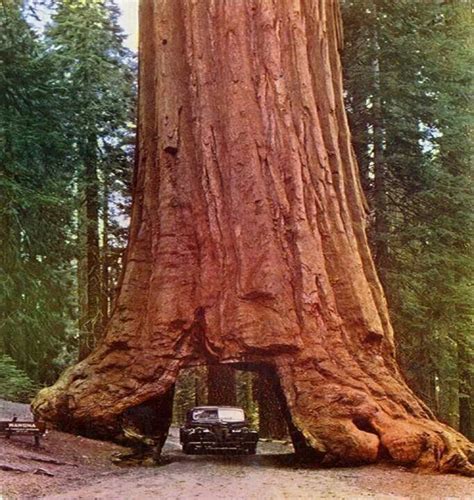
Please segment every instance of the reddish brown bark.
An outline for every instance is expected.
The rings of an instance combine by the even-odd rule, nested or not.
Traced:
[[[231,366],[221,365],[211,365],[208,367],[207,380],[208,396],[207,400],[209,405],[226,405],[233,406],[237,404],[236,383],[236,376],[235,371]]]
[[[256,381],[256,394],[258,403],[259,429],[259,436],[263,438],[283,439],[288,436],[288,430],[286,425],[284,413],[277,383],[274,379],[274,375],[272,371],[263,367],[259,371]]]
[[[36,415],[67,429],[110,436],[119,432],[121,415],[128,408],[151,401],[165,408],[179,369],[197,363],[234,363],[272,366],[279,377],[289,428],[298,451],[314,450],[313,457],[327,464],[373,462],[385,454],[401,463],[445,471],[473,471],[466,458],[472,444],[453,430],[439,423],[403,382],[394,359],[393,335],[384,298],[366,242],[364,205],[343,104],[338,46],[342,38],[338,9],[334,0],[206,1],[143,0],[141,7],[139,156],[128,255],[117,304],[104,340],[86,360],[66,371],[56,385],[41,392],[33,404]],[[156,432],[165,433],[165,423]]]

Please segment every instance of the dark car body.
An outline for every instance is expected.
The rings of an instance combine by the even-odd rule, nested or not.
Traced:
[[[215,406],[201,406],[194,408],[187,412],[185,424],[180,428],[180,440],[184,454],[189,454],[210,451],[234,451],[249,454],[255,454],[258,440],[258,432],[250,429],[243,410],[237,407]]]

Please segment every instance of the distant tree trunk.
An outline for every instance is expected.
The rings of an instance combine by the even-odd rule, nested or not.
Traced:
[[[205,372],[205,367],[198,367],[194,373],[194,404],[197,406],[204,405],[207,400],[207,395],[206,386],[207,378]]]
[[[419,335],[420,339],[417,352],[417,366],[414,372],[413,388],[416,394],[437,414],[438,409],[438,404],[436,390],[436,381],[437,373],[432,361],[432,351],[430,348],[429,336],[433,333],[428,329]]]
[[[208,405],[223,405],[234,406],[237,404],[236,381],[236,376],[235,369],[229,366],[223,365],[209,365],[207,375],[208,397]]]
[[[288,431],[283,411],[281,407],[281,402],[278,396],[278,388],[273,377],[273,372],[263,369],[258,372],[257,385],[257,396],[259,412],[259,436],[265,438],[282,439],[288,435]]]
[[[455,429],[459,429],[459,390],[460,380],[458,368],[459,367],[458,354],[458,347],[456,343],[446,335],[440,342],[439,350],[444,353],[444,362],[439,365],[439,374],[437,404],[437,415],[443,422],[447,423]]]
[[[110,181],[108,167],[105,167],[102,172],[103,176],[102,185],[102,233],[101,256],[101,331],[105,330],[109,317],[109,310],[111,299],[109,269],[109,255],[110,251],[109,246],[109,200],[110,192],[109,183]]]
[[[360,178],[364,194],[369,198],[373,190],[373,183],[372,179],[373,173],[373,165],[371,165],[371,160],[368,149],[369,141],[368,137],[369,116],[364,109],[366,97],[363,95],[351,95],[351,105],[354,111],[349,118],[350,125],[353,136],[352,142],[360,171]]]
[[[460,380],[459,397],[459,428],[462,434],[471,440],[474,440],[474,382],[472,373],[472,369],[474,365],[474,361],[473,350],[467,345],[463,343],[458,343],[458,352],[459,368],[458,375]]]
[[[310,458],[326,464],[373,462],[388,454],[394,461],[439,470],[472,471],[466,455],[472,448],[464,437],[440,423],[403,382],[395,363],[392,331],[384,297],[367,245],[362,193],[344,109],[339,51],[341,32],[338,4],[333,0],[282,2],[179,2],[172,0],[141,0],[139,142],[129,246],[119,296],[104,340],[85,361],[67,370],[55,385],[40,392],[33,404],[35,414],[67,430],[109,437],[119,433],[122,413],[151,401],[167,415],[170,395],[180,369],[196,364],[235,363],[269,367],[278,378],[288,426],[298,452],[313,450]],[[154,433],[165,437],[167,428],[164,419]]]
[[[97,171],[97,139],[94,135],[89,137],[84,146],[84,173],[85,195],[85,245],[86,302],[83,328],[84,330],[80,340],[79,359],[83,359],[94,349],[100,334],[102,325],[101,296],[101,277],[99,231],[99,181]]]
[[[19,254],[21,251],[21,234],[18,223],[15,223],[13,207],[14,201],[8,198],[6,190],[0,185],[0,193],[3,205],[2,210],[0,210],[0,267],[2,270],[16,271],[19,260]],[[0,326],[8,324],[10,314],[18,305],[18,284],[13,282],[1,284],[6,288],[2,293],[2,303],[3,307],[0,310]],[[0,354],[5,354],[17,361],[22,357],[17,351],[18,348],[13,334],[13,329],[0,327]],[[4,153],[6,157],[10,152],[10,145],[9,136],[7,133],[4,148]],[[24,369],[24,365],[19,366]]]
[[[254,397],[254,389],[256,373],[249,371],[239,371],[237,374],[237,379],[236,383],[237,387],[237,396],[238,404],[244,409],[246,416],[250,423],[254,423],[256,419],[257,413],[256,397]]]
[[[87,309],[87,269],[86,250],[87,246],[86,241],[86,218],[85,195],[79,184],[79,206],[77,210],[77,288],[76,288],[78,316],[79,344],[79,361],[86,356],[86,346],[88,331],[86,327]]]
[[[380,60],[379,55],[380,50],[377,29],[375,28],[372,42],[374,47],[373,78],[372,124],[373,144],[373,165],[374,181],[373,204],[375,215],[375,222],[373,230],[374,236],[374,244],[375,262],[381,282],[386,286],[386,274],[388,262],[388,244],[387,239],[389,230],[387,216],[387,199],[386,186],[388,170],[386,166],[383,115],[383,108],[381,82]],[[378,15],[375,3],[374,2],[371,7],[374,16]]]

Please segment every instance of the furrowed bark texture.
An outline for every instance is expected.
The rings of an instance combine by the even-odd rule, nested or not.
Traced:
[[[120,417],[126,409],[151,401],[168,409],[169,394],[181,368],[198,363],[242,363],[272,367],[280,382],[290,429],[298,450],[314,450],[313,457],[326,464],[373,462],[387,455],[397,462],[445,471],[471,471],[466,454],[472,449],[469,442],[453,430],[439,423],[403,382],[394,360],[393,336],[384,296],[369,252],[365,232],[365,209],[343,104],[339,55],[341,29],[337,3],[333,0],[186,1],[141,0],[139,152],[129,247],[119,298],[104,340],[87,359],[65,372],[56,385],[41,392],[33,404],[36,415],[72,431],[111,437],[120,431]],[[156,433],[167,432],[163,423]]]
[[[282,439],[288,436],[288,431],[281,405],[285,403],[278,397],[281,390],[278,386],[278,380],[274,380],[274,373],[264,369],[260,369],[255,382],[256,388],[256,393],[258,404],[259,430],[259,436],[262,438]]]
[[[208,405],[223,405],[234,406],[237,404],[236,381],[236,372],[230,365],[209,365],[207,373],[207,384],[208,394],[207,401]]]

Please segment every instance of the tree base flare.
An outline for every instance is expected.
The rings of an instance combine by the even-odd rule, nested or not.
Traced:
[[[326,466],[343,466],[372,463],[382,460],[389,460],[399,464],[439,472],[453,472],[474,476],[474,468],[468,459],[474,457],[474,446],[460,434],[435,420],[418,402],[405,385],[399,382],[397,400],[393,401],[379,394],[377,398],[350,387],[352,380],[347,379],[347,384],[321,383],[321,373],[317,378],[307,374],[303,379],[298,377],[298,357],[293,358],[290,369],[289,361],[285,356],[272,365],[265,359],[265,371],[273,374],[296,453],[303,461]],[[135,428],[154,439],[159,445],[153,449],[158,460],[171,420],[172,390],[178,374],[176,367],[156,371],[162,376],[146,380],[138,378],[132,366],[123,372],[123,384],[110,385],[107,381],[114,377],[99,365],[91,372],[91,365],[86,360],[65,373],[55,386],[45,389],[38,394],[32,405],[36,418],[51,422],[59,429],[89,436],[123,441],[123,431],[132,418]],[[132,380],[137,382],[135,391],[129,391]],[[85,370],[89,372],[88,378],[84,378]],[[259,362],[253,364],[258,368]]]

